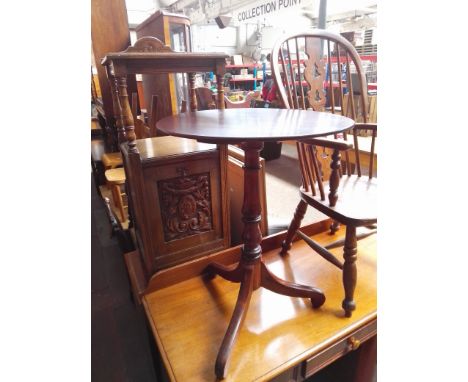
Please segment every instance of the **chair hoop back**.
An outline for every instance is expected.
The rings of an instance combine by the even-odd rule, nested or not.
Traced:
[[[335,97],[338,92],[341,97],[350,93],[360,95],[362,104],[361,111],[362,118],[359,122],[368,123],[367,114],[368,105],[366,76],[362,66],[360,57],[353,45],[343,37],[328,31],[319,29],[314,29],[307,32],[285,35],[275,43],[272,52],[272,72],[279,89],[279,94],[286,108],[291,109],[306,109],[311,108],[317,111],[323,110],[326,103],[325,90],[329,91],[329,107],[333,113],[337,112],[342,100]],[[358,116],[356,108],[353,104],[348,111],[355,120]],[[345,109],[340,107],[342,115],[347,115]],[[350,97],[349,103],[353,103],[354,99]],[[341,91],[331,91],[335,88]],[[343,75],[336,78],[340,73]]]
[[[274,45],[271,56],[271,64],[273,76],[277,84],[279,96],[285,108],[311,110],[343,115],[355,120],[357,124],[368,126],[368,100],[367,83],[360,57],[353,45],[343,37],[329,31],[318,29],[313,29],[305,32],[284,35]],[[317,148],[313,145],[298,142],[298,153],[303,179],[303,184],[306,190],[315,193],[314,184],[318,185],[318,192],[323,195],[321,180],[324,176],[324,168],[320,168],[320,163],[316,163]],[[345,150],[346,162],[345,170],[349,175],[357,171],[358,176],[362,175],[357,127],[344,133],[342,137],[346,140],[349,132],[353,134],[354,157],[355,167],[351,168],[349,156],[352,154]],[[376,131],[371,125],[368,130],[372,130],[371,156],[369,168],[369,177],[373,176],[373,161]],[[340,167],[340,177],[342,172]]]

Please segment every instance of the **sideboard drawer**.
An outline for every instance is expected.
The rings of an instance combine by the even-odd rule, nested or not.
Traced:
[[[337,359],[343,356],[349,352],[356,349],[364,342],[373,336],[377,334],[377,320],[375,319],[351,334],[345,337],[332,346],[326,348],[326,349],[303,362],[302,367],[302,377],[306,379]]]

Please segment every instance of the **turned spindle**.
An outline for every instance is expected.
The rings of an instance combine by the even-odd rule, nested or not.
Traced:
[[[338,199],[338,190],[340,179],[340,161],[341,155],[339,149],[334,149],[332,156],[332,160],[330,166],[332,170],[330,176],[329,183],[330,191],[328,195],[329,201],[331,207],[335,206]]]
[[[188,73],[189,81],[189,87],[190,107],[190,111],[197,111],[198,106],[197,103],[196,95],[195,90],[195,73],[191,72],[192,73]]]
[[[126,134],[121,115],[119,100],[119,94],[118,89],[116,83],[116,78],[111,74],[109,70],[107,70],[107,74],[112,94],[112,98],[114,117],[114,121],[117,132],[118,146],[127,141]]]
[[[242,219],[244,223],[244,229],[242,235],[244,245],[243,248],[243,255],[246,260],[254,260],[259,257],[261,250],[260,244],[262,239],[260,227],[261,215],[261,211],[259,183],[259,170],[261,169],[260,160],[260,152],[263,147],[263,142],[251,142],[240,145],[245,153],[244,175],[244,196],[242,210]],[[250,188],[247,192],[245,188]]]
[[[127,87],[127,80],[125,76],[118,76],[120,77],[115,77],[116,81],[115,81],[117,89],[120,114],[127,138],[127,143],[129,148],[129,152],[137,153],[138,151],[136,147],[136,137],[134,129],[134,123],[131,109],[128,98]]]
[[[357,275],[357,268],[356,264],[357,256],[357,248],[356,227],[351,226],[347,226],[345,240],[344,249],[343,282],[345,293],[345,297],[342,303],[342,306],[345,311],[345,317],[351,317],[352,313],[356,307],[355,301],[353,300],[355,287],[356,287]]]
[[[225,109],[224,92],[224,87],[223,80],[224,76],[220,74],[216,74],[217,88],[217,96],[218,108],[221,109]]]

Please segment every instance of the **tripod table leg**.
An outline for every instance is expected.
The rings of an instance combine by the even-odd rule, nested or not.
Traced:
[[[222,379],[226,377],[227,365],[232,347],[237,337],[248,310],[253,288],[253,266],[244,266],[244,272],[243,279],[241,283],[238,298],[230,322],[219,350],[215,365],[215,373],[218,378]]]
[[[325,301],[325,295],[320,289],[313,287],[294,283],[283,280],[279,278],[269,271],[265,264],[261,261],[261,286],[276,293],[293,297],[311,298],[313,308],[319,308]]]
[[[206,270],[210,276],[215,277],[213,276],[218,275],[223,278],[232,282],[241,282],[243,278],[243,270],[240,263],[228,266],[216,263],[211,263],[207,266]]]

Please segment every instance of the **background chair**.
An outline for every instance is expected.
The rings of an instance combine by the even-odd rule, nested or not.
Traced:
[[[121,219],[121,222],[125,222],[127,220],[126,218],[125,207],[122,196],[126,194],[122,192],[121,188],[125,183],[125,174],[123,166],[118,168],[110,169],[105,172],[106,179],[107,185],[111,190],[114,203],[119,210],[120,215]]]
[[[300,189],[301,200],[298,205],[282,246],[281,254],[285,255],[291,247],[291,242],[296,234],[302,238],[320,255],[342,270],[345,295],[342,306],[348,318],[355,309],[354,294],[357,277],[356,261],[357,257],[357,239],[376,232],[376,202],[375,143],[377,132],[377,125],[368,123],[367,106],[367,85],[359,56],[352,44],[342,37],[324,30],[314,30],[304,33],[285,36],[275,44],[272,54],[272,66],[274,78],[277,83],[280,96],[286,108],[295,109],[307,109],[344,115],[360,122],[350,131],[343,133],[341,137],[331,137],[331,139],[311,139],[297,143],[298,154],[302,177],[302,185]],[[333,234],[337,229],[338,223],[346,227],[345,240],[336,242],[326,248],[321,246],[299,231],[299,227],[309,204],[335,221],[331,228]],[[335,257],[328,249],[344,243],[344,263]],[[359,149],[359,144],[361,139],[369,139],[368,152]],[[357,235],[357,227],[372,227],[369,231]],[[370,131],[370,137],[357,137],[360,130]],[[345,166],[339,165],[342,150],[345,154]],[[328,162],[330,166],[329,177],[324,176]],[[354,92],[352,87],[359,83],[359,90]],[[352,134],[352,143],[348,139],[348,134]],[[368,165],[367,169],[362,168],[365,161]],[[362,159],[365,153],[367,161]],[[343,108],[346,97],[347,105]],[[324,196],[328,189],[328,197]]]
[[[123,167],[122,156],[120,152],[116,153],[108,153],[103,155],[102,158],[103,163],[106,170],[105,175],[107,186],[111,191],[113,201],[120,214],[121,222],[125,222],[127,219],[127,215],[124,209],[128,208],[128,204],[124,202],[124,195],[126,201],[126,193],[122,191],[126,180],[124,168]],[[138,116],[138,97],[137,93],[132,93],[131,107],[135,128],[135,132],[137,139],[142,139],[150,137],[150,128],[144,123],[144,116]],[[158,98],[153,98],[153,103],[155,104]],[[153,107],[154,112],[152,114],[156,113],[156,108]]]
[[[197,87],[196,89],[195,87],[195,92],[197,103],[197,110],[206,110],[215,109],[217,108],[215,98],[213,97],[213,93],[209,88],[203,87]]]

